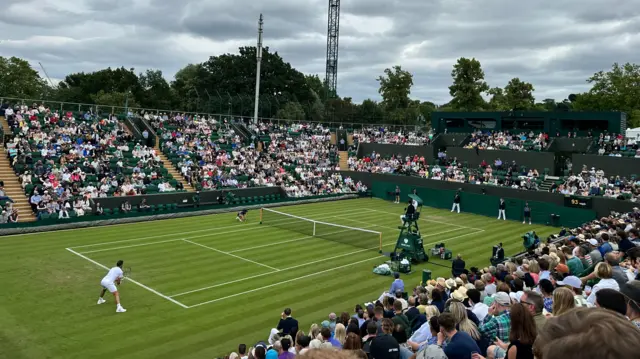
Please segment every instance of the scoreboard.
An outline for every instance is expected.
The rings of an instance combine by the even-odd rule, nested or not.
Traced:
[[[593,204],[592,202],[592,198],[590,197],[572,196],[565,196],[564,199],[564,203],[565,207],[569,207],[587,209],[591,209]]]

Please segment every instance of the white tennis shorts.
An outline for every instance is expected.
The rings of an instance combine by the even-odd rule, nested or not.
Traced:
[[[116,283],[103,281],[102,280],[101,285],[110,292],[113,293],[117,292],[118,290],[115,284]]]

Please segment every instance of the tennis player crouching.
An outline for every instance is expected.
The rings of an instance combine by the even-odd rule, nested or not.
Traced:
[[[246,218],[248,210],[244,209],[240,211],[237,214],[236,220],[243,222],[247,219]]]
[[[103,298],[107,290],[114,295],[117,307],[116,313],[122,313],[127,311],[121,306],[120,301],[119,293],[116,284],[120,285],[121,281],[124,276],[124,273],[122,269],[123,264],[123,260],[119,260],[116,265],[116,267],[111,268],[105,277],[101,281],[102,290],[97,304],[102,304],[107,301]]]

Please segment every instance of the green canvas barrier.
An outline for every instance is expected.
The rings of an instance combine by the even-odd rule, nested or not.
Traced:
[[[569,227],[577,227],[596,218],[596,212],[592,210],[565,207],[546,202],[528,201],[531,210],[532,222],[540,224]],[[396,186],[400,186],[402,202],[408,201],[408,196],[415,188],[419,197],[423,199],[425,206],[446,209],[451,209],[455,192],[454,190],[435,189],[426,187],[418,187],[390,182],[374,181],[371,190],[374,197],[392,200]],[[461,211],[497,218],[500,197],[489,195],[478,194],[461,191]],[[523,213],[526,200],[505,197],[507,219],[521,221],[523,220]],[[554,222],[552,214],[559,216]]]

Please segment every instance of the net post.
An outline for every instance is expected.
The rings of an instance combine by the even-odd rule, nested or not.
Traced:
[[[316,223],[314,220],[313,225],[313,236],[316,236]]]
[[[262,224],[263,218],[263,208],[261,208],[260,211],[260,222],[258,223]]]
[[[379,235],[379,253],[382,253],[382,231]]]

